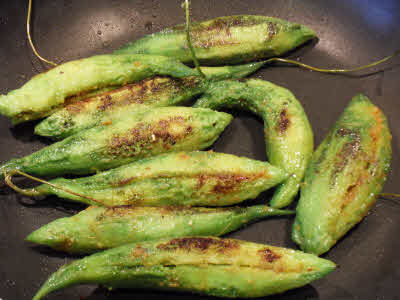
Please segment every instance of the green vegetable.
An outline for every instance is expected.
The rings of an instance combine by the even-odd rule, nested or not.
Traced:
[[[253,79],[242,81],[224,81],[213,83],[209,90],[197,101],[194,107],[203,107],[215,109],[222,107],[230,107],[248,110],[260,116],[264,121],[264,126],[267,155],[271,164],[275,165],[280,167],[290,174],[290,178],[278,187],[270,203],[272,207],[279,208],[289,205],[297,194],[301,182],[303,178],[306,167],[311,157],[313,149],[313,135],[312,130],[306,115],[301,105],[290,91],[266,81]]]
[[[17,123],[29,120],[37,119],[48,115],[61,107],[66,101],[68,104],[68,97],[74,96],[79,94],[101,89],[111,86],[120,86],[128,83],[138,81],[156,75],[163,75],[175,77],[198,76],[197,72],[180,63],[176,60],[168,57],[147,55],[101,55],[88,58],[67,62],[52,69],[46,72],[35,76],[19,89],[10,92],[6,95],[0,95],[0,113],[12,119],[13,123]]]
[[[289,177],[282,170],[267,163],[227,154],[196,151],[198,152],[175,152],[147,158],[89,177],[70,180],[62,178],[51,180],[50,183],[86,197],[84,198],[56,188],[46,184],[39,186],[32,191],[37,196],[54,194],[62,198],[85,203],[91,205],[100,202],[106,206],[130,205],[145,206],[163,206],[174,205],[197,206],[222,206],[235,204],[250,198],[256,198],[261,192],[278,184]],[[89,199],[95,199],[99,202],[94,202]]]
[[[250,223],[266,217],[280,215],[290,215],[293,211],[275,209],[262,205],[252,207],[214,208],[188,208],[176,206],[159,208],[155,207],[137,207],[127,206],[111,208],[92,206],[72,217],[59,219],[44,226],[30,234],[26,240],[35,243],[49,246],[58,250],[74,253],[88,253],[116,247],[127,243],[148,241],[171,237],[198,236],[219,236],[238,229]]]
[[[373,205],[382,189],[391,162],[391,137],[386,119],[383,113],[363,95],[357,95],[352,100],[339,119],[313,155],[312,160],[307,170],[304,184],[301,190],[301,196],[297,209],[297,214],[293,229],[293,239],[304,251],[320,255],[327,251],[355,225],[359,223]]]
[[[63,138],[109,121],[115,120],[119,119],[121,114],[132,113],[143,107],[160,107],[165,106],[180,105],[197,96],[204,92],[207,89],[209,81],[197,76],[192,76],[180,78],[164,77],[158,76],[140,81],[109,92],[99,94],[81,101],[76,101],[53,114],[36,126],[35,133],[44,136],[49,136],[59,138]],[[239,78],[247,75],[253,72],[262,66],[262,62],[243,65],[219,67],[206,67],[202,68],[210,80],[217,80],[227,78]]]
[[[101,284],[111,288],[149,288],[167,291],[188,291],[196,293],[221,297],[240,298],[260,297],[283,292],[287,290],[303,286],[326,275],[335,269],[335,264],[328,260],[323,259],[313,255],[294,250],[230,239],[221,239],[213,237],[186,237],[165,240],[128,244],[89,256],[62,267],[49,278],[32,300],[39,300],[49,293],[70,286],[78,284]]]
[[[201,64],[217,65],[257,60],[257,59],[281,55],[297,47],[316,36],[314,32],[305,26],[271,17],[248,15],[221,17],[199,23],[192,23],[190,31],[190,36],[196,56]],[[192,63],[192,57],[188,48],[185,33],[185,25],[179,25],[148,36],[126,45],[113,53],[117,54],[136,53],[164,55],[175,58],[185,63]]]
[[[232,119],[231,115],[224,113],[219,113],[206,109],[196,109],[184,107],[167,107],[139,111],[134,114],[130,114],[111,124],[95,127],[69,137],[23,158],[12,160],[0,167],[4,171],[19,170],[31,174],[43,176],[57,176],[63,174],[87,174],[120,166],[142,158],[166,152],[198,150],[209,147]]]

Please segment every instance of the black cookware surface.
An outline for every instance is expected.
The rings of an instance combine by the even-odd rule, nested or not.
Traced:
[[[249,1],[229,0],[208,1],[192,0],[192,18],[197,21],[232,14],[257,14],[273,16],[308,25],[318,33],[319,41],[306,45],[288,56],[315,66],[328,67],[350,67],[364,64],[390,54],[400,46],[400,0],[343,0],[339,1],[293,0],[253,0]],[[38,50],[43,56],[59,63],[102,53],[108,53],[125,43],[184,21],[184,13],[180,6],[181,1],[77,0],[36,0],[33,6],[34,12],[32,22],[34,40]],[[380,199],[367,217],[325,256],[338,264],[339,268],[328,276],[307,286],[268,299],[322,299],[355,299],[400,299],[400,241],[399,237],[400,202]],[[313,127],[317,146],[351,99],[357,93],[364,93],[383,110],[388,117],[393,136],[393,154],[392,169],[384,189],[387,192],[400,192],[400,117],[400,57],[389,63],[362,74],[367,76],[326,75],[291,67],[267,66],[252,76],[267,80],[290,89],[302,103]],[[0,299],[5,300],[30,299],[48,276],[62,265],[77,258],[26,243],[24,239],[30,232],[51,221],[77,212],[83,207],[65,203],[54,198],[35,203],[2,186],[0,190]],[[3,1],[0,5],[0,90],[2,94],[19,87],[31,77],[47,68],[33,54],[27,43],[25,29],[27,0]],[[214,150],[266,160],[262,122],[253,115],[233,112],[236,118],[213,146]],[[148,291],[122,290],[109,291],[97,286],[77,286],[51,294],[47,299],[67,300],[141,299],[212,299],[184,293],[164,293]],[[0,116],[0,161],[22,156],[39,149],[50,142],[33,135],[34,122],[13,127],[6,118]],[[263,221],[229,235],[231,237],[280,246],[297,248],[290,238],[292,218],[276,218]],[[271,194],[265,192],[256,202],[266,202]]]

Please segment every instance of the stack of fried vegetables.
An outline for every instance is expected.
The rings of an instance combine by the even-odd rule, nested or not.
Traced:
[[[313,154],[313,131],[301,104],[289,90],[269,82],[257,79],[242,79],[265,64],[256,60],[282,55],[315,37],[314,32],[304,26],[269,17],[244,15],[223,17],[191,25],[189,40],[182,24],[126,45],[112,54],[96,56],[63,64],[33,78],[20,88],[0,97],[0,113],[10,118],[14,124],[30,120],[46,118],[35,127],[36,134],[60,140],[30,155],[4,163],[1,174],[9,185],[23,194],[36,197],[50,195],[91,205],[73,217],[58,219],[27,236],[28,241],[71,253],[90,253],[102,251],[65,266],[51,276],[33,299],[38,300],[51,292],[74,284],[89,283],[101,284],[111,288],[144,288],[185,291],[222,297],[261,297],[305,285],[333,271],[336,264],[317,256],[329,250],[349,229],[362,220],[382,189],[391,160],[391,138],[385,115],[363,95],[355,96],[328,135]],[[263,118],[268,163],[211,151],[198,151],[210,147],[232,119],[232,115],[215,110],[224,107],[250,111]],[[268,216],[293,215],[294,211],[281,209],[292,203],[302,186],[293,229],[293,240],[306,252],[217,237]],[[91,175],[72,179],[53,178],[34,188],[21,190],[10,181],[12,175],[55,177],[66,175]],[[227,207],[258,196],[262,191],[277,186],[269,206]],[[196,57],[202,66],[200,71],[189,67]],[[181,106],[197,99],[193,107]],[[190,39],[195,53],[194,58],[190,52]]]

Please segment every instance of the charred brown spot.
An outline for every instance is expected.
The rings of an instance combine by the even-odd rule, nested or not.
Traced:
[[[117,181],[117,186],[122,186],[127,185],[133,182],[136,178],[137,177],[131,177],[124,179],[118,182]]]
[[[355,132],[354,130],[347,128],[343,128],[343,127],[338,130],[337,131],[337,135],[343,137],[354,134]]]
[[[281,258],[281,255],[278,254],[274,252],[270,249],[268,248],[264,248],[266,249],[262,249],[257,252],[259,256],[260,255],[262,259],[262,260],[266,261],[270,263],[272,263],[277,260]]]
[[[112,121],[110,120],[107,121],[103,122],[102,121],[101,125],[106,126],[112,125]]]
[[[240,175],[221,175],[217,177],[217,184],[213,187],[213,192],[218,193],[226,194],[231,192],[239,185],[244,181],[248,181],[252,178],[250,176]]]
[[[231,250],[239,248],[238,242],[234,240],[225,239],[225,240],[214,238],[208,238],[196,237],[192,238],[182,238],[174,239],[164,244],[159,244],[156,248],[163,250],[178,250],[178,249],[190,251],[195,250],[205,251],[212,247],[213,248],[217,248],[219,252],[227,252]]]
[[[268,25],[268,35],[269,39],[272,39],[278,32],[278,28],[275,23],[271,22],[269,22]]]
[[[99,110],[104,111],[106,110],[113,105],[112,97],[109,95],[107,95],[103,97],[103,101],[102,102],[98,107]]]
[[[185,125],[186,119],[181,116],[176,116],[162,119],[155,123],[139,123],[133,128],[130,131],[120,135],[115,135],[110,139],[107,151],[109,155],[129,157],[135,156],[143,152],[150,151],[153,147],[153,146],[161,144],[165,148],[169,149],[178,142],[192,133],[192,129],[188,129],[191,125]],[[171,130],[172,126],[178,124],[182,127],[179,133],[174,130]]]
[[[85,99],[82,99],[82,95],[70,97],[64,101],[65,109],[72,114],[76,114],[84,110],[86,106],[92,103],[99,103],[97,106],[98,109],[104,110],[111,106],[113,99],[113,95],[120,92],[122,90],[126,89],[126,87],[121,88],[117,89],[111,91],[100,93],[96,95],[89,97]]]
[[[241,174],[200,174],[198,177],[198,183],[197,188],[199,189],[209,182],[213,187],[212,192],[221,194],[225,194],[232,193],[235,189],[239,188],[242,183],[246,182],[250,182],[255,180],[261,177],[265,177],[268,175],[264,173],[258,174],[245,174],[247,175]]]
[[[144,248],[140,245],[136,246],[132,252],[132,256],[136,258],[141,257],[146,257],[148,255],[147,251],[148,250]]]
[[[334,167],[331,178],[330,182],[331,186],[336,184],[337,177],[339,173],[341,173],[351,160],[355,159],[357,155],[359,155],[361,148],[361,140],[359,132],[357,130],[353,130],[351,134],[346,136],[350,136],[350,141],[346,142],[343,146],[341,150],[337,154],[334,163]]]
[[[279,118],[278,124],[277,126],[278,131],[282,134],[286,132],[290,124],[290,120],[288,116],[287,110],[285,107],[281,112]]]
[[[342,210],[349,204],[354,200],[357,195],[357,186],[362,184],[362,182],[359,177],[358,181],[357,179],[357,184],[350,185],[346,190],[340,209]]]

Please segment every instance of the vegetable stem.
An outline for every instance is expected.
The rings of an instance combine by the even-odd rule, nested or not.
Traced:
[[[46,184],[55,188],[63,191],[70,194],[90,200],[95,202],[103,206],[107,206],[106,204],[99,200],[97,200],[91,197],[78,193],[72,191],[64,188],[57,185],[44,180],[33,176],[21,171],[17,170],[13,170],[7,173],[5,169],[3,169],[6,184],[15,191],[27,196],[33,197],[42,195],[41,194],[41,193],[34,188],[30,189],[24,189],[20,188],[14,184],[11,180],[12,176],[16,174],[23,176],[30,179],[41,183]]]
[[[274,57],[269,59],[265,61],[266,65],[267,63],[276,62],[282,62],[299,66],[300,67],[313,71],[324,73],[346,73],[358,71],[365,69],[370,68],[385,62],[394,57],[400,54],[400,48],[393,53],[393,54],[383,58],[383,59],[373,62],[369,64],[353,68],[347,69],[326,69],[314,67],[294,60],[279,58]]]
[[[35,55],[41,60],[46,63],[50,64],[54,66],[57,66],[57,64],[40,56],[35,47],[32,40],[30,32],[30,24],[32,5],[32,0],[28,0],[28,5],[27,22],[26,27],[27,33],[27,37],[30,45]]]
[[[185,4],[186,22],[186,35],[188,47],[191,53],[192,58],[195,65],[195,67],[199,74],[202,78],[206,78],[206,76],[202,71],[200,67],[200,65],[195,54],[195,52],[191,42],[190,33],[190,20],[189,1],[187,0],[185,0]]]

